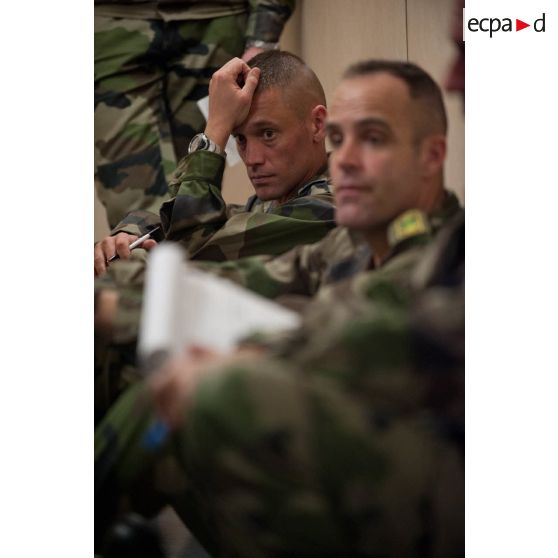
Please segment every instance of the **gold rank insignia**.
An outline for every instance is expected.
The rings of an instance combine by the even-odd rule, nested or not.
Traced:
[[[388,243],[392,247],[409,238],[430,233],[431,228],[426,214],[419,210],[410,210],[403,213],[391,223],[388,229]]]

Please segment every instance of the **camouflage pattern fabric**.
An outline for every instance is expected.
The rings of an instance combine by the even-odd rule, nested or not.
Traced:
[[[219,261],[257,254],[275,255],[280,254],[299,244],[311,243],[325,236],[330,229],[335,226],[333,198],[328,177],[325,171],[300,188],[296,195],[288,201],[279,205],[263,203],[254,196],[244,206],[226,205],[221,196],[220,189],[224,160],[218,155],[207,152],[196,152],[186,157],[181,165],[172,186],[175,198],[164,205],[160,214],[168,237],[181,240],[194,261],[205,260]],[[102,415],[118,392],[136,378],[134,349],[137,338],[143,297],[146,251],[135,250],[131,259],[114,262],[109,268],[109,274],[95,281],[95,292],[105,289],[118,290],[119,297],[110,344],[97,339],[95,355],[96,386],[100,385],[95,399],[98,417]],[[155,214],[145,211],[132,212],[117,229],[141,235],[151,226],[160,222]]]
[[[168,198],[168,183],[180,157],[185,154],[191,137],[205,127],[205,121],[196,103],[208,94],[208,84],[212,74],[232,57],[243,55],[246,38],[260,32],[259,40],[277,39],[292,10],[293,2],[262,1],[258,2],[220,2],[223,9],[191,14],[194,19],[188,19],[186,5],[182,2],[183,14],[174,16],[181,19],[165,18],[164,9],[152,19],[142,19],[133,14],[133,5],[144,6],[150,3],[96,4],[95,27],[95,181],[98,197],[106,208],[110,228],[114,227],[128,212],[139,209],[157,211],[163,201]],[[121,13],[120,17],[110,17],[102,13]],[[218,12],[220,17],[209,17]]]
[[[188,21],[210,19],[244,13],[248,14],[245,36],[247,40],[251,39],[272,43],[278,42],[285,23],[293,12],[296,4],[295,0],[146,0],[95,0],[95,13],[102,16],[138,19],[160,19],[166,21],[174,21],[179,20]]]
[[[175,198],[164,204],[161,214],[167,239],[179,240],[185,248],[189,258],[196,262],[232,260],[255,255],[277,256],[298,245],[309,244],[321,239],[334,227],[334,202],[327,171],[311,180],[301,188],[293,198],[280,205],[262,203],[255,195],[250,198],[245,206],[227,205],[219,192],[224,163],[223,157],[207,152],[196,152],[186,157],[183,162],[189,171],[184,174],[179,170],[172,185]],[[134,340],[137,335],[145,269],[146,251],[135,250],[131,259],[110,264],[108,277],[96,280],[95,289],[112,288],[119,290],[120,302],[113,337],[116,343],[127,343]],[[116,230],[142,235],[152,226],[159,223],[157,215],[147,212],[134,212],[128,216]]]
[[[329,286],[373,268],[372,256],[368,246],[359,235],[337,226],[323,240],[314,244],[297,246],[279,257],[259,256],[219,263],[201,261],[195,263],[200,268],[222,276],[299,312],[304,311],[314,295],[327,299]],[[104,278],[96,283],[96,288],[116,288],[119,295],[110,348],[100,343],[96,355],[98,382],[103,388],[95,399],[98,410],[98,416],[102,416],[123,388],[139,379],[138,371],[132,366],[134,362],[133,351],[137,338],[143,298],[143,285],[145,269],[145,252],[138,251],[137,259],[115,263],[111,279]],[[379,272],[392,274],[392,266],[407,265],[407,260],[399,255],[416,243],[420,246],[450,218],[460,211],[459,203],[455,195],[447,192],[443,207],[431,214],[423,228],[416,229],[417,212],[409,211],[389,227],[392,253]],[[259,338],[258,342],[276,342],[275,336],[267,339]],[[107,389],[107,385],[119,388],[111,391]],[[407,274],[405,268],[401,274],[404,278]],[[418,212],[418,223],[423,215]],[[340,308],[351,309],[348,305]],[[107,393],[109,397],[99,397]]]
[[[407,259],[390,273],[364,272],[356,276],[358,287],[345,283],[325,301],[315,303],[321,322],[307,321],[301,341],[275,350],[275,357],[239,363],[211,375],[198,386],[180,428],[159,448],[145,444],[145,431],[154,419],[145,387],[141,383],[125,394],[96,432],[96,512],[106,521],[115,507],[117,495],[127,496],[127,505],[147,514],[170,502],[213,556],[244,557],[422,556],[443,558],[464,556],[464,220],[461,212],[429,243],[414,242],[412,247],[391,260]],[[346,305],[349,298],[350,312],[338,308]]]
[[[131,234],[144,235],[152,226],[162,223],[165,239],[180,242],[186,249],[191,259],[217,261],[230,260],[257,254],[279,254],[298,244],[313,242],[320,239],[334,226],[334,203],[326,168],[302,186],[291,199],[284,203],[262,202],[254,195],[244,205],[226,204],[221,195],[221,187],[225,162],[223,157],[212,152],[200,151],[191,154],[182,159],[169,187],[172,198],[163,204],[158,215],[148,212],[132,212],[114,229],[113,234],[123,231]]]
[[[225,262],[198,262],[197,266],[241,285],[263,296],[283,302],[287,296],[297,295],[311,298],[325,285],[338,282],[370,268],[373,264],[371,251],[368,245],[359,234],[344,227],[336,227],[321,240],[311,245],[300,245],[278,257],[258,256]],[[430,229],[436,231],[459,210],[459,201],[453,193],[447,192],[441,208],[428,217]],[[393,250],[415,232],[409,225],[399,218],[391,224],[389,238]],[[404,230],[404,234],[394,232]],[[415,213],[409,212],[411,216]]]

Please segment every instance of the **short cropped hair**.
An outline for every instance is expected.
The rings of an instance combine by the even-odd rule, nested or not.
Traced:
[[[447,134],[447,115],[441,90],[438,85],[428,73],[418,66],[409,62],[405,62],[381,60],[367,60],[351,65],[343,74],[343,79],[348,79],[382,73],[390,74],[404,81],[407,85],[411,98],[418,102],[420,106],[418,137],[419,140],[430,134]]]
[[[304,111],[317,105],[326,105],[325,93],[319,80],[311,68],[307,66],[301,58],[287,51],[269,50],[261,53],[250,59],[247,64],[252,68],[256,67],[260,69],[260,76],[256,92],[257,93],[274,88],[283,92],[288,103],[297,111]]]

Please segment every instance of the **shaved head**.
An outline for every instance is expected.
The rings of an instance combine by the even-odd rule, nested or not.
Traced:
[[[256,91],[256,95],[269,89],[276,89],[281,92],[286,103],[291,109],[302,117],[306,115],[308,111],[318,105],[326,105],[325,95],[322,86],[315,73],[297,56],[286,51],[270,50],[259,54],[248,61],[248,66],[260,68],[261,73]]]

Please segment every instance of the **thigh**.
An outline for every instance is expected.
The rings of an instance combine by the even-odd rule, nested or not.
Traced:
[[[219,518],[218,528],[221,540],[245,556],[372,556],[375,550],[386,556],[411,556],[424,540],[440,547],[437,553],[427,546],[423,555],[455,556],[461,553],[463,532],[463,465],[458,448],[439,434],[434,417],[426,411],[393,413],[392,395],[376,394],[373,401],[326,378],[311,377],[309,372],[266,361],[252,366],[238,364],[237,369],[209,379],[196,392],[194,402],[176,439],[178,455],[192,484],[204,493],[205,501]]]
[[[129,20],[118,18],[95,17],[95,170],[96,186],[100,200],[107,208],[109,223],[112,227],[130,211],[136,209],[158,209],[167,188],[164,171],[164,158],[161,143],[169,136],[165,110],[163,104],[163,73],[158,60],[156,48],[159,23],[140,20]]]

